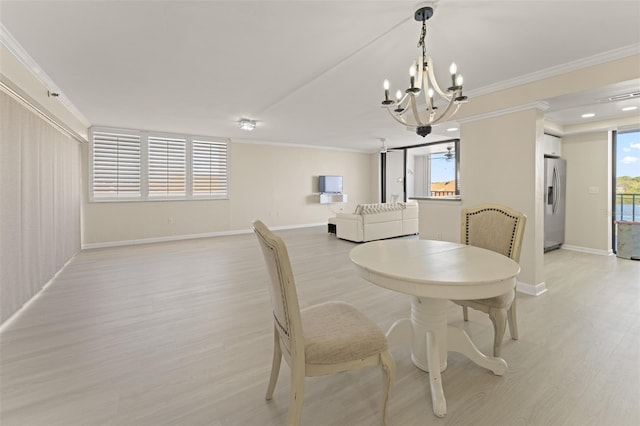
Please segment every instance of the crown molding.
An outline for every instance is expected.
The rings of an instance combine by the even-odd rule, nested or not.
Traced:
[[[63,106],[77,119],[88,128],[91,126],[90,122],[59,88],[55,83],[17,41],[0,21],[0,43],[5,46],[12,55],[28,70],[33,74],[36,78],[48,91],[58,93],[58,99]]]
[[[544,79],[553,77],[582,69],[635,55],[640,54],[640,43],[636,43],[581,59],[563,64],[547,68],[531,73],[490,85],[484,86],[475,90],[468,91],[468,97],[476,97],[527,84]]]
[[[373,152],[364,150],[331,146],[326,146],[307,144],[302,144],[281,142],[277,142],[266,140],[239,138],[230,138],[231,141],[238,144],[252,144],[264,146],[287,147],[293,148],[338,151],[355,153],[368,154],[377,153],[377,151]]]
[[[457,119],[456,121],[461,124],[491,118],[513,113],[532,109],[536,109],[541,111],[545,111],[551,107],[547,102],[539,101],[515,106],[493,111],[487,113],[479,114],[471,116],[465,118]]]

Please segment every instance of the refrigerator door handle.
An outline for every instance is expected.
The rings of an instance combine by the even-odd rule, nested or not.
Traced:
[[[553,171],[552,179],[553,193],[553,203],[552,210],[553,214],[556,214],[558,205],[559,194],[558,193],[558,174],[557,167],[554,166]]]

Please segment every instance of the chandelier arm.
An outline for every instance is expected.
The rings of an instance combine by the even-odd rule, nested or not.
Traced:
[[[448,101],[453,97],[452,95],[442,91],[439,86],[436,79],[435,80],[434,70],[433,72],[434,67],[432,66],[428,66],[428,78],[429,78],[431,82],[433,87],[437,93]],[[433,65],[430,56],[428,59],[428,63],[432,65]]]
[[[437,117],[433,122],[433,124],[437,123],[441,121],[446,121],[452,117],[456,114],[461,105],[461,104],[453,102],[451,102],[447,107],[441,116]],[[455,105],[455,109],[454,107],[452,112],[451,110],[454,105]]]
[[[403,119],[401,115],[396,115],[392,109],[391,108],[387,108],[388,111],[391,116],[399,123],[406,126],[411,126]]]
[[[424,88],[424,96],[428,111],[433,111],[433,104],[432,100],[429,96],[429,89],[431,88],[429,79],[428,78],[426,72],[423,84]]]
[[[411,96],[411,106],[414,118],[416,122],[416,126],[423,126],[426,124],[422,122],[417,106],[417,103],[415,97],[416,96]]]
[[[410,95],[407,93],[405,93],[403,97],[398,101],[397,102],[398,107],[401,107],[405,109],[408,107]],[[405,104],[404,106],[402,105]],[[406,101],[406,105],[405,103]]]
[[[419,58],[420,62],[418,62],[419,66],[417,67],[418,69],[417,81],[418,83],[417,87],[421,89],[425,88],[424,87],[423,80],[424,82],[424,74],[423,70],[424,66],[424,58],[423,57]]]

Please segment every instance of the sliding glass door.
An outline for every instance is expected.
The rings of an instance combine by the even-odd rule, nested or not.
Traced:
[[[613,214],[613,250],[617,253],[617,236],[616,231],[617,229],[616,222],[640,222],[640,129],[617,132],[613,132],[613,162],[612,166],[613,176],[613,204],[612,208]]]

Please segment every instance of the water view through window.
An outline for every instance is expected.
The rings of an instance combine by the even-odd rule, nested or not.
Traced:
[[[634,131],[618,132],[616,136],[615,165],[615,220],[620,221],[635,222],[640,220],[640,130]]]

